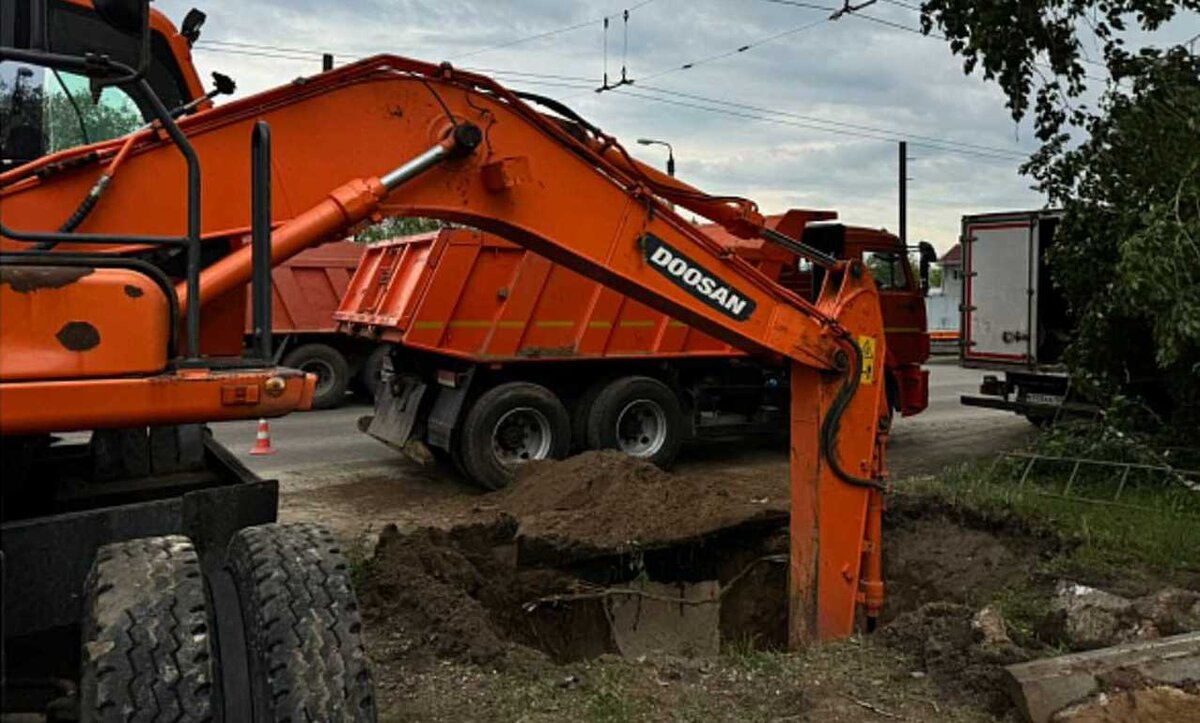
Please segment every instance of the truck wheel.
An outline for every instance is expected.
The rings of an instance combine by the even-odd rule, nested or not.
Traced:
[[[647,460],[664,467],[674,460],[682,440],[682,410],[676,394],[666,385],[654,378],[637,376],[616,379],[598,395],[592,406],[587,426],[589,447],[596,449],[618,449],[631,456]]]
[[[572,444],[573,450],[578,451],[589,449],[588,434],[588,421],[591,411],[596,399],[606,386],[611,383],[611,379],[605,379],[589,386],[576,400],[571,410]]]
[[[571,432],[569,414],[556,395],[545,387],[528,382],[509,382],[488,390],[473,403],[465,418],[461,435],[461,461],[468,477],[490,489],[500,489],[512,481],[517,465],[532,460],[564,458],[569,451]]]
[[[81,720],[85,722],[167,721],[198,722],[213,720],[215,671],[207,599],[199,559],[191,542],[184,536],[166,536],[133,540],[104,546],[98,551],[85,587],[85,619],[82,633]]]
[[[314,374],[318,377],[312,405],[312,409],[329,409],[340,405],[344,399],[350,376],[349,364],[342,354],[330,346],[323,344],[316,343],[302,345],[287,354],[282,361],[283,366]]]
[[[376,721],[372,677],[361,640],[362,624],[357,600],[351,585],[348,564],[333,534],[316,524],[271,524],[243,529],[232,538],[226,564],[237,589],[243,616],[254,721]]]
[[[381,382],[384,362],[389,352],[389,345],[380,344],[363,360],[358,373],[358,383],[373,403],[375,399],[378,388]]]

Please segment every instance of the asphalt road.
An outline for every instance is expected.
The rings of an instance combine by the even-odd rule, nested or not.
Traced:
[[[256,423],[252,421],[232,422],[212,425],[217,438],[261,476],[278,478],[285,483],[297,476],[308,478],[320,468],[337,478],[402,471],[408,467],[400,455],[357,430],[356,419],[372,411],[366,403],[350,399],[339,409],[301,413],[270,421],[272,439],[278,454],[256,458],[247,454],[255,441]],[[961,369],[948,361],[937,360],[929,366],[931,373],[929,407],[919,415],[895,420],[889,456],[895,475],[932,472],[944,464],[962,461],[1020,444],[1031,429],[1028,423],[1012,414],[964,406],[959,403],[959,394],[977,391],[982,373]],[[701,454],[706,461],[723,454],[742,455],[739,445]],[[684,450],[682,462],[687,463],[688,450]],[[777,450],[765,454],[782,454]]]

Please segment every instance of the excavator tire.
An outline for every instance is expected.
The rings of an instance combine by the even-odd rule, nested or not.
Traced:
[[[350,366],[343,354],[329,345],[319,343],[303,344],[285,355],[282,361],[283,366],[311,373],[317,375],[317,383],[311,409],[328,409],[338,407],[344,400],[351,376]]]
[[[358,602],[352,587],[348,563],[334,535],[320,524],[266,524],[239,530],[230,543],[226,561],[241,603],[255,721],[342,721],[371,722],[377,720],[372,678],[362,641],[362,625]]]
[[[614,380],[601,391],[591,406],[587,424],[588,446],[593,449],[619,449],[632,456],[647,460],[661,467],[667,467],[676,457],[683,439],[683,415],[679,399],[672,389],[659,380],[644,376],[630,376]]]
[[[501,489],[513,480],[517,463],[542,459],[561,459],[569,453],[571,441],[570,416],[557,396],[544,386],[527,382],[507,382],[488,390],[472,403],[466,414],[459,439],[459,462],[469,478],[489,489]]]
[[[213,721],[215,668],[204,580],[195,548],[186,536],[166,536],[139,539],[107,545],[99,549],[86,583],[83,634],[80,719],[86,723],[154,723],[170,721],[197,723]]]

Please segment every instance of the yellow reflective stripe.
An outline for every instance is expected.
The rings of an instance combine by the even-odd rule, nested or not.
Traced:
[[[608,321],[592,321],[588,323],[589,328],[606,329],[612,327],[612,323]]]
[[[539,321],[535,322],[535,325],[540,328],[569,328],[575,325],[573,321],[559,320],[547,320],[545,321]]]
[[[686,324],[680,321],[674,320],[669,322],[669,326],[675,328],[686,327]]]
[[[437,321],[415,321],[413,324],[413,328],[417,330],[440,329],[444,326],[443,322]]]
[[[656,322],[648,320],[631,320],[627,321],[621,321],[619,325],[622,328],[648,328],[656,326]]]

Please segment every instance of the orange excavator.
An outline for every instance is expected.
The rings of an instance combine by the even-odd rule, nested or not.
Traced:
[[[886,351],[878,293],[867,268],[769,228],[752,201],[705,193],[634,160],[618,141],[552,99],[510,91],[483,75],[394,56],[377,56],[213,108],[189,60],[204,17],[193,10],[178,30],[141,0],[2,1],[1,74],[21,95],[7,100],[0,193],[0,429],[3,441],[4,701],[90,720],[116,720],[161,705],[171,713],[143,719],[209,720],[372,719],[374,704],[346,562],[332,536],[315,526],[275,526],[276,485],[254,477],[206,434],[203,422],[284,414],[310,405],[314,380],[270,361],[270,266],[389,214],[434,217],[494,232],[750,353],[791,364],[790,642],[797,646],[871,626],[882,609],[881,530],[888,417],[881,367]],[[711,220],[741,238],[764,238],[824,269],[815,302],[789,292],[675,213],[675,205]],[[145,126],[107,140],[87,135],[121,104],[139,114]],[[85,144],[54,149],[65,125],[36,113],[73,113]],[[254,298],[254,344],[243,352],[246,285]]]

